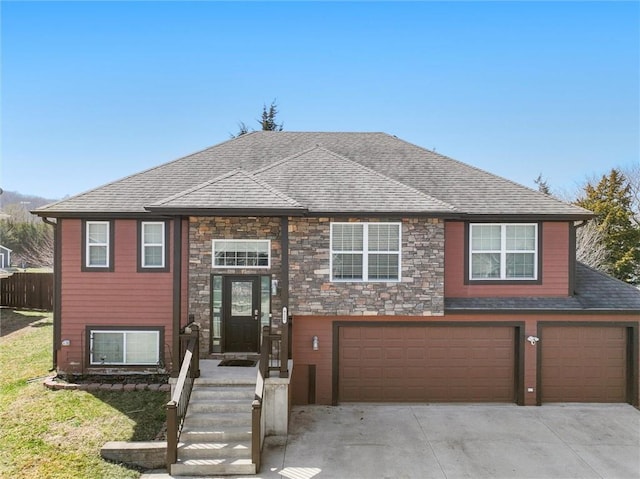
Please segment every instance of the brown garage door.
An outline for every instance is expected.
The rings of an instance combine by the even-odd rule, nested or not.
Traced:
[[[582,326],[544,326],[541,330],[541,385],[540,389],[542,402],[626,402],[626,328],[606,326]]]
[[[338,401],[395,402],[510,402],[515,401],[515,327],[454,326],[343,326],[339,331]]]

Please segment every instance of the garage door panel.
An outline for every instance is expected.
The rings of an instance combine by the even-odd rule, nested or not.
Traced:
[[[416,360],[423,361],[426,357],[426,347],[416,347],[408,346],[406,350],[407,360]]]
[[[361,330],[356,328],[351,328],[347,330],[346,329],[342,332],[341,339],[341,340],[346,341],[351,339],[356,340],[360,340],[360,336]]]
[[[362,340],[371,341],[376,341],[381,342],[383,335],[383,331],[376,328],[369,328],[361,331],[360,335]]]
[[[404,352],[402,348],[398,345],[392,345],[394,346],[383,348],[385,349],[380,351],[383,353],[385,359],[389,361],[389,360],[402,359],[404,356]]]
[[[490,354],[488,350],[484,348],[475,347],[470,350],[470,357],[473,359],[488,359]]]
[[[346,359],[350,359],[357,360],[360,358],[361,349],[356,347],[347,347],[343,348],[342,353]]]
[[[540,344],[541,352],[541,402],[626,402],[626,328],[618,326],[586,325],[564,325],[562,326],[543,326]]]
[[[451,327],[425,326],[421,327],[405,326],[345,326],[340,328],[339,343],[338,397],[340,401],[362,401],[463,402],[476,401],[513,402],[515,395],[515,333],[513,327]],[[360,354],[343,354],[343,341],[345,337],[360,337]],[[385,360],[368,359],[369,352],[365,353],[372,345],[371,337],[378,339],[383,338],[378,349]],[[362,371],[359,377],[353,375],[354,370]],[[342,375],[345,370],[349,371],[349,377]],[[358,329],[359,333],[352,333],[351,329]],[[375,376],[371,369],[375,369],[379,372]],[[349,347],[355,347],[352,342],[347,342]],[[371,384],[374,376],[378,382]],[[377,330],[374,334],[367,330]]]

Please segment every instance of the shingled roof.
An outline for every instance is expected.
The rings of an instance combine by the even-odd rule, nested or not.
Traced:
[[[497,297],[445,298],[445,309],[449,312],[494,312],[498,311],[513,312],[572,312],[577,313],[600,312],[631,312],[638,313],[640,309],[640,291],[635,287],[582,264],[578,262],[576,270],[576,290],[574,296],[560,297]]]
[[[259,132],[244,135],[201,151],[38,209],[36,214],[54,217],[100,215],[134,216],[152,212],[186,214],[207,211],[211,213],[234,210],[279,211],[283,213],[400,213],[437,215],[447,217],[471,216],[582,219],[592,216],[589,211],[563,202],[505,179],[383,133]]]

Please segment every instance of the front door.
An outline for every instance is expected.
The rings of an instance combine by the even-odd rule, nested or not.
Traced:
[[[260,276],[225,276],[223,286],[223,330],[224,352],[259,352],[260,320],[261,315],[260,306]]]

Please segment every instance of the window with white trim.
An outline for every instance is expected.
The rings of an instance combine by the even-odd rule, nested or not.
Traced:
[[[85,240],[86,250],[86,267],[91,268],[108,268],[110,265],[109,251],[110,229],[110,221],[86,221],[86,236]]]
[[[470,280],[536,280],[538,276],[538,224],[470,224],[470,261],[469,274]]]
[[[141,259],[143,268],[165,268],[165,222],[141,222],[142,231],[141,236]]]
[[[400,281],[401,252],[401,223],[331,223],[331,254],[330,259],[331,281]]]
[[[270,268],[270,240],[213,240],[213,268]]]
[[[160,332],[156,330],[91,330],[90,335],[90,365],[154,365],[159,363]]]

